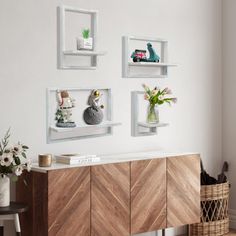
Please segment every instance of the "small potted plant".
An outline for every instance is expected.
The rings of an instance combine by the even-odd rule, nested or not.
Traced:
[[[169,104],[178,102],[177,101],[177,98],[172,97],[168,97],[172,94],[172,91],[168,88],[164,88],[163,90],[156,87],[152,90],[146,85],[145,84],[143,85],[145,92],[144,97],[145,101],[146,99],[149,103],[147,115],[147,122],[150,123],[159,123],[159,113],[157,107],[157,105],[161,105],[167,103]]]
[[[24,169],[26,169],[30,172],[31,165],[31,161],[27,158],[26,153],[28,146],[24,145],[19,142],[15,145],[9,145],[10,131],[9,129],[2,140],[1,139],[0,146],[0,207],[4,207],[9,206],[10,202],[10,179],[14,181],[16,181],[18,177],[22,174]]]
[[[93,39],[94,38],[90,37],[90,30],[88,29],[83,29],[82,34],[83,37],[81,37],[77,38],[77,49],[80,50],[92,50],[93,48]]]

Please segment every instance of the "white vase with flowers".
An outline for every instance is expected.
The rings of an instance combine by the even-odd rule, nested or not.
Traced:
[[[9,129],[2,140],[1,139],[0,146],[0,207],[5,207],[9,206],[10,202],[10,180],[16,181],[21,174],[23,173],[24,169],[26,169],[30,172],[31,165],[31,161],[27,158],[26,153],[28,146],[24,145],[19,142],[15,145],[9,145],[10,131]]]
[[[143,87],[145,91],[144,98],[146,100],[150,103],[148,104],[147,119],[147,123],[159,123],[159,117],[158,104],[159,106],[166,103],[167,103],[170,105],[172,104],[170,103],[175,103],[177,102],[177,98],[171,96],[172,92],[169,88],[160,89],[160,88],[155,87],[155,88],[151,90],[147,85],[143,84]]]

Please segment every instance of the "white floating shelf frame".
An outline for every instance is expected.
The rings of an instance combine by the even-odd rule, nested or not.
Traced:
[[[138,118],[139,120],[138,96],[143,95],[144,95],[144,92],[142,91],[133,91],[131,94],[131,117],[131,132],[132,136],[136,137],[139,136],[145,136],[156,135],[157,133],[157,129],[161,127],[165,127],[169,125],[168,123],[148,123],[144,121],[139,121]]]
[[[71,51],[67,50],[69,51],[64,51],[63,53],[64,55],[77,56],[93,56],[104,55],[107,53],[103,51],[91,51],[87,50],[89,51],[84,50],[78,51],[80,50],[75,51]]]
[[[107,88],[48,88],[47,91],[47,143],[50,143],[64,141],[81,139],[85,138],[89,138],[105,136],[113,134],[113,129],[115,126],[119,126],[122,124],[119,122],[114,122],[112,119],[112,98],[111,89]],[[73,128],[60,128],[55,125],[52,121],[51,116],[55,116],[55,110],[50,106],[52,97],[50,93],[56,93],[57,90],[66,90],[70,92],[74,91],[83,92],[89,92],[94,89],[103,90],[107,90],[107,108],[106,119],[101,124],[95,125],[88,125],[81,121],[82,124],[78,125]]]
[[[96,69],[97,65],[97,57],[100,56],[107,54],[103,51],[97,51],[97,29],[98,11],[96,10],[89,10],[81,9],[74,7],[62,5],[62,6],[58,7],[58,20],[59,24],[58,29],[58,68],[61,69],[79,69],[92,70]],[[70,50],[66,50],[65,45],[65,19],[66,15],[64,13],[69,12],[81,14],[87,14],[91,16],[91,23],[90,28],[91,36],[93,39],[93,50],[80,50],[74,51]],[[66,65],[65,64],[65,57],[67,56],[90,56],[91,58],[91,65],[86,66],[72,65],[74,66]]]
[[[125,36],[124,37],[123,35],[122,42],[123,46],[122,48],[123,50],[122,55],[123,53],[122,66],[122,76],[125,78],[167,78],[168,76],[168,68],[170,67],[177,66],[177,64],[169,63],[168,60],[168,41],[164,39],[148,37]],[[132,41],[157,42],[156,43],[161,43],[160,61],[159,63],[145,62],[134,62],[130,61],[130,55],[131,57],[130,49],[130,45]],[[133,67],[153,67],[160,68],[160,73],[158,74],[151,74],[153,73],[147,74],[131,74],[130,72],[130,68]]]
[[[107,128],[121,125],[121,123],[119,122],[105,121],[100,124],[96,125],[77,125],[76,127],[72,128],[63,128],[57,127],[54,125],[50,126],[50,128],[51,130],[59,133],[66,132],[78,132],[78,134],[81,130],[85,129],[84,130],[88,131],[89,129],[94,130],[96,128]]]

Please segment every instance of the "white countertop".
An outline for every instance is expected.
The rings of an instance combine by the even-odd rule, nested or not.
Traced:
[[[197,154],[199,153],[193,152],[173,152],[157,151],[153,151],[151,152],[147,152],[129,153],[117,154],[103,155],[97,156],[101,158],[101,160],[97,162],[88,163],[84,164],[78,164],[72,165],[64,164],[53,162],[51,167],[40,167],[39,168],[38,163],[33,163],[32,166],[32,171],[45,173],[48,171],[60,169],[71,168],[89,166],[99,165],[104,164],[119,163],[132,161],[143,160],[153,159],[158,158],[162,158],[176,156],[180,156]]]

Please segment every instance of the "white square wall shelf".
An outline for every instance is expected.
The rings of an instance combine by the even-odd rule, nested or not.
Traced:
[[[117,126],[122,124],[119,122],[114,122],[112,118],[112,102],[111,89],[105,88],[48,88],[47,91],[47,141],[48,143],[73,140],[85,138],[98,137],[108,135],[112,135],[113,131],[113,127]],[[75,99],[75,106],[72,110],[72,117],[76,124],[76,127],[72,128],[60,128],[56,126],[55,114],[57,110],[58,106],[57,99],[57,90],[67,90],[71,97]],[[92,89],[97,89],[103,94],[101,99],[104,106],[103,112],[104,116],[102,123],[95,125],[88,125],[84,122],[83,118],[83,114],[84,110],[88,107],[88,98],[91,93]]]
[[[168,41],[164,39],[145,37],[127,36],[123,36],[122,41],[123,58],[122,59],[122,74],[124,78],[168,78],[168,71],[169,67],[178,66],[175,64],[169,63],[168,58]],[[146,44],[150,42],[151,44],[152,42],[154,49],[157,45],[158,47],[157,53],[160,55],[160,62],[133,62],[131,58],[132,52],[136,49],[134,45],[139,47],[138,44],[145,50]],[[138,50],[142,48],[137,48]]]
[[[160,122],[158,123],[148,123],[145,121],[146,117],[145,116],[146,114],[144,110],[145,109],[144,104],[140,104],[140,97],[143,101],[144,99],[144,92],[142,91],[133,91],[131,94],[131,123],[132,127],[131,128],[131,132],[132,136],[136,137],[139,136],[143,136],[156,135],[157,133],[157,128],[164,127],[170,125],[167,123]],[[140,107],[143,110],[141,111],[140,112]]]
[[[69,6],[63,6],[58,7],[58,69],[83,69],[92,70],[96,69],[97,66],[98,56],[106,55],[106,51],[98,51],[97,46],[97,27],[98,11],[94,10],[87,10]],[[66,46],[66,16],[67,13],[74,13],[79,14],[82,16],[90,16],[90,26],[89,24],[92,40],[93,38],[93,50],[76,50],[76,41],[75,42],[75,47],[67,49]],[[77,36],[82,33],[79,31]],[[86,64],[82,63],[86,60]]]

